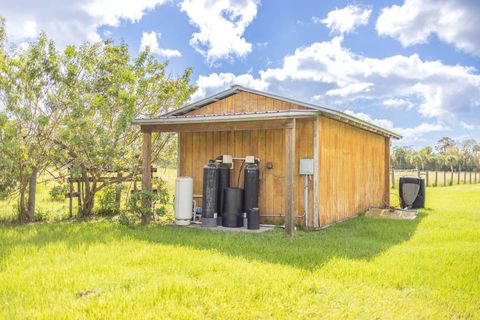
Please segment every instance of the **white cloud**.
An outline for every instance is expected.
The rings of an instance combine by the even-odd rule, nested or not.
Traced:
[[[244,74],[237,76],[231,73],[213,73],[207,76],[200,76],[196,82],[198,89],[192,97],[192,101],[194,101],[209,95],[216,93],[229,87],[233,85],[241,85],[250,88],[260,90],[266,90],[267,86],[262,80],[256,79],[250,74]]]
[[[321,19],[317,17],[312,18],[315,23],[321,23],[326,25],[330,29],[332,34],[342,34],[351,32],[357,28],[358,26],[367,25],[370,16],[372,11],[371,9],[363,9],[357,6],[351,5],[343,8],[330,11],[325,19]]]
[[[138,0],[134,1],[124,0],[68,0],[64,1],[50,0],[37,1],[27,0],[17,0],[13,1],[0,1],[0,14],[7,19],[7,32],[10,39],[15,42],[22,42],[34,37],[41,31],[45,31],[49,37],[55,40],[61,48],[69,44],[80,44],[86,40],[94,41],[100,39],[97,28],[104,25],[113,26],[118,26],[121,20],[126,20],[137,23],[145,13],[169,0]]]
[[[140,51],[144,50],[147,46],[150,48],[151,52],[168,58],[175,57],[179,57],[181,56],[181,52],[177,50],[171,49],[163,49],[159,47],[158,39],[161,37],[161,33],[156,33],[152,31],[153,32],[147,33],[149,32],[143,32],[140,47]]]
[[[406,128],[396,127],[391,120],[373,118],[367,114],[361,112],[357,113],[347,109],[344,111],[345,113],[381,127],[394,132],[401,134],[403,138],[396,144],[403,144],[403,145],[417,142],[424,141],[423,135],[428,133],[445,131],[450,129],[449,127],[440,124],[428,123],[422,123],[416,127]]]
[[[409,56],[399,55],[382,58],[371,58],[360,56],[343,47],[341,37],[335,37],[331,41],[319,42],[295,50],[293,54],[285,57],[281,66],[277,68],[268,68],[260,71],[257,77],[246,75],[236,76],[232,74],[226,76],[212,75],[211,81],[205,81],[209,76],[204,77],[196,84],[201,88],[195,98],[201,97],[203,93],[212,93],[211,88],[219,89],[224,88],[243,77],[247,77],[254,86],[259,86],[272,92],[323,105],[344,108],[347,103],[354,104],[361,99],[367,99],[379,106],[383,106],[385,101],[392,107],[395,103],[399,105],[402,99],[410,103],[410,108],[416,110],[423,116],[433,118],[446,123],[452,123],[457,120],[459,115],[480,106],[480,77],[473,68],[445,64],[440,61],[424,61],[416,53]]]
[[[252,44],[246,41],[243,36],[247,26],[252,22],[257,13],[258,0],[220,0],[216,1],[206,0],[183,0],[180,5],[182,11],[183,11],[190,17],[190,23],[198,28],[200,32],[195,32],[190,39],[190,43],[194,49],[203,55],[209,63],[213,63],[220,59],[231,59],[236,56],[243,57],[252,51]]]
[[[395,5],[383,9],[376,23],[376,28],[379,35],[388,36],[392,37],[400,41],[404,47],[405,46],[428,42],[429,37],[433,34],[437,35],[441,41],[451,44],[460,49],[476,55],[480,55],[480,42],[477,40],[480,32],[480,5],[478,1],[474,0],[447,0],[443,1],[433,0],[405,0],[402,6]]]
[[[475,125],[467,123],[463,121],[461,121],[460,124],[462,128],[469,130],[474,130],[478,128],[479,130],[480,128],[480,126]]]
[[[357,94],[363,92],[368,92],[373,85],[373,83],[353,83],[341,88],[328,90],[326,93],[327,96],[335,96],[346,97]]]
[[[383,106],[390,108],[397,109],[406,108],[410,108],[412,107],[412,103],[410,101],[400,98],[395,98],[391,99],[388,99],[383,101]]]

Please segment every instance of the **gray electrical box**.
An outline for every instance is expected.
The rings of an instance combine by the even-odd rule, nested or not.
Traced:
[[[313,159],[305,158],[304,159],[300,159],[299,168],[299,174],[302,175],[313,175],[314,167],[314,161]]]

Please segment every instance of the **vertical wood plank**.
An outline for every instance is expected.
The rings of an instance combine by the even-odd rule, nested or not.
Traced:
[[[294,197],[295,191],[294,175],[295,145],[295,119],[293,119],[293,128],[289,128],[285,129],[285,171],[285,230],[287,235],[291,236],[295,236],[295,201]]]
[[[385,179],[384,186],[385,184],[384,195],[384,200],[386,207],[390,206],[390,190],[389,186],[390,186],[389,180],[390,174],[389,175],[390,167],[390,139],[386,137],[385,140],[385,158],[384,162],[385,170]]]

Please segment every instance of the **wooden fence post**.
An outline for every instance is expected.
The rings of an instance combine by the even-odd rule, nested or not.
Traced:
[[[444,188],[446,185],[446,172],[448,171],[443,171],[444,175],[443,184]]]
[[[395,174],[394,169],[392,166],[391,175],[391,184],[393,189],[395,189]]]
[[[435,173],[435,181],[434,186],[437,187],[438,185],[438,172],[436,168]]]
[[[72,196],[73,192],[73,183],[71,180],[69,183],[69,218],[72,218],[73,214],[73,200]]]
[[[429,172],[430,171],[426,170],[426,185],[428,188],[429,184]]]
[[[453,184],[454,176],[454,172],[452,169],[451,173],[451,177],[449,185],[452,186]]]
[[[463,183],[466,184],[466,180],[467,172],[465,169],[464,174],[464,176]]]
[[[474,180],[475,185],[477,182],[477,168],[475,168],[474,171],[475,175],[473,176],[475,177]]]
[[[469,174],[469,184],[472,184],[472,172],[470,169]]]
[[[460,184],[460,177],[461,173],[461,169],[459,166],[457,173],[458,174],[457,177],[457,184]]]

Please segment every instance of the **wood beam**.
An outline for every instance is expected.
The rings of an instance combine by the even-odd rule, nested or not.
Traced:
[[[180,124],[171,124],[149,125],[142,125],[141,127],[143,132],[201,132],[224,131],[260,130],[267,129],[278,129],[291,128],[292,124],[292,119],[282,119],[280,120],[267,120],[245,121],[221,122],[200,123]]]
[[[151,191],[151,167],[152,145],[151,132],[145,132],[144,130],[143,135],[142,160],[142,191]],[[149,197],[144,196],[142,200],[143,207],[151,208],[151,201]],[[148,216],[142,214],[142,223],[147,225],[148,221]]]
[[[291,236],[295,236],[295,196],[295,164],[295,149],[296,151],[295,142],[296,138],[295,137],[296,122],[294,118],[291,122],[291,127],[285,129],[285,186],[284,184],[285,192],[285,230],[287,235]]]
[[[388,208],[390,205],[390,138],[386,137],[385,138],[385,179],[384,200],[385,204]]]

